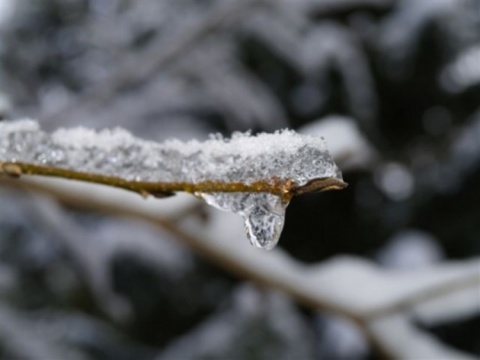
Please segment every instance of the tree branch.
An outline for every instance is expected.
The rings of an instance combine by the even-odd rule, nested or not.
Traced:
[[[271,179],[273,180],[259,180],[251,183],[214,181],[186,182],[154,182],[127,180],[123,178],[54,167],[22,162],[0,162],[0,172],[16,179],[22,175],[37,175],[62,178],[100,184],[120,188],[138,193],[143,196],[150,195],[159,198],[173,195],[175,192],[202,193],[209,193],[222,192],[226,193],[245,192],[251,193],[258,192],[263,192],[272,194],[280,197],[287,202],[295,195],[311,192],[320,192],[330,190],[341,190],[348,185],[341,180],[327,177],[323,178],[315,179],[302,186],[300,186],[289,180]]]

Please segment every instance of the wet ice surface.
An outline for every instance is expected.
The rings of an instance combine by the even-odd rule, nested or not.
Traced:
[[[328,152],[322,138],[297,134],[293,131],[285,130],[270,134],[263,133],[253,136],[248,133],[234,133],[229,140],[217,135],[205,142],[172,140],[161,144],[134,138],[130,133],[122,129],[108,129],[97,132],[86,128],[60,129],[51,134],[42,131],[37,123],[31,119],[11,122],[0,122],[0,162],[22,162],[122,178],[129,181],[156,182],[181,182],[196,183],[207,181],[250,184],[256,181],[292,180],[297,186],[302,186],[314,179],[329,177],[341,179],[341,173]],[[260,248],[271,249],[277,244],[283,226],[285,211],[288,203],[278,196],[266,192],[250,193],[195,193],[209,204],[221,209],[238,213],[244,218],[246,234],[253,245]]]
[[[277,244],[284,224],[285,212],[288,202],[284,201],[279,197],[275,195],[267,193],[212,193],[199,195],[209,204],[223,210],[232,211],[239,214],[243,217],[245,225],[245,231],[250,241],[255,247],[270,250]]]

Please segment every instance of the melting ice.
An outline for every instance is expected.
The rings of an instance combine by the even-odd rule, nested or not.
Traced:
[[[302,186],[314,179],[329,177],[341,179],[341,173],[329,154],[322,138],[298,134],[293,131],[285,130],[269,134],[264,133],[253,136],[249,133],[234,133],[229,140],[216,135],[204,142],[171,140],[161,144],[134,138],[130,133],[122,129],[109,129],[97,132],[86,128],[61,129],[51,134],[42,131],[37,123],[30,119],[10,122],[0,122],[0,162],[23,162],[123,178],[130,181],[163,182],[185,182],[196,183],[204,181],[231,182],[248,184],[260,180],[291,180],[298,186]],[[243,217],[247,235],[253,245],[265,249],[272,249],[277,243],[284,224],[285,210],[288,204],[278,196],[267,193],[197,193],[196,195],[217,208],[237,213]]]
[[[270,250],[277,244],[284,224],[285,212],[288,203],[284,201],[278,196],[267,193],[212,193],[208,194],[200,193],[198,195],[205,200],[208,204],[216,207],[222,210],[231,211],[241,215],[244,219],[245,231],[252,245],[258,248]]]

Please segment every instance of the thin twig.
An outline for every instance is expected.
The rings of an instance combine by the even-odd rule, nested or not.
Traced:
[[[273,194],[279,196],[285,201],[289,201],[292,196],[309,192],[317,192],[331,190],[339,190],[344,188],[348,185],[341,180],[334,178],[325,178],[315,179],[304,185],[300,186],[289,180],[271,179],[260,180],[249,183],[235,182],[209,181],[203,181],[195,183],[187,182],[150,182],[129,180],[118,177],[84,172],[69,169],[19,162],[0,162],[0,172],[15,178],[25,175],[38,175],[62,178],[106,185],[120,188],[136,192],[144,196],[151,195],[157,197],[162,197],[169,196],[181,191],[191,193],[242,192],[264,192]]]

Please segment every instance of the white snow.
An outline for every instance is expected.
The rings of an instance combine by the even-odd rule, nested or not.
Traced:
[[[312,136],[322,136],[328,144],[329,151],[332,156],[337,162],[341,162],[343,168],[349,169],[354,168],[368,168],[378,156],[375,150],[361,132],[358,126],[352,118],[339,115],[331,115],[308,124],[299,129],[300,133]]]
[[[440,342],[432,336],[415,328],[415,326],[409,322],[407,317],[402,315],[394,315],[396,316],[385,317],[380,319],[372,324],[371,329],[376,338],[378,338],[389,353],[394,354],[396,359],[444,359],[467,360],[473,360],[478,358],[460,351],[455,350]]]
[[[289,130],[278,131],[272,134],[263,133],[254,136],[249,133],[234,133],[229,140],[217,135],[204,142],[171,140],[161,144],[134,138],[130,133],[122,129],[104,130],[97,132],[86,128],[62,129],[58,130],[51,135],[40,130],[37,124],[31,120],[0,123],[0,161],[20,161],[120,177],[130,180],[145,181],[185,181],[189,182],[210,181],[237,182],[249,183],[259,180],[271,180],[275,177],[281,180],[289,179],[302,186],[311,180],[326,177],[340,178],[339,170],[331,158],[321,137],[301,135]]]
[[[479,283],[475,286],[478,291],[480,287],[480,260],[475,258],[469,261],[439,265],[426,268],[397,271],[383,271],[369,262],[347,257],[342,257],[328,262],[311,269],[309,276],[304,276],[304,282],[297,284],[307,288],[313,292],[319,292],[318,296],[329,299],[339,305],[363,314],[387,307],[401,299],[406,299],[425,289],[432,289],[446,283],[453,283],[469,277],[478,277]]]
[[[394,269],[415,269],[424,268],[440,262],[443,258],[443,252],[439,245],[438,239],[426,232],[415,229],[406,229],[396,234],[388,240],[387,244],[378,252],[377,257],[379,263],[387,268]]]
[[[467,89],[472,86],[478,85],[480,82],[480,44],[472,47],[463,53],[443,70],[440,76],[440,82],[444,89],[452,93],[459,93]]]
[[[413,175],[407,167],[399,163],[390,162],[379,167],[375,174],[375,179],[379,187],[387,196],[393,200],[398,201],[404,200],[408,198],[412,195],[414,188],[414,179]]]

